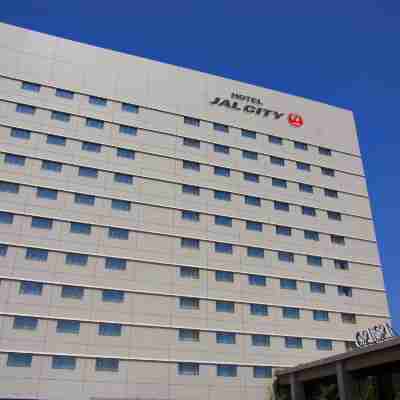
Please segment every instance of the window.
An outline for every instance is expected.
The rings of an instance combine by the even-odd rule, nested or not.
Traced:
[[[216,312],[234,313],[235,311],[235,303],[227,301],[216,301]]]
[[[290,211],[289,204],[285,202],[275,201],[274,202],[274,209],[277,210],[289,212]]]
[[[287,188],[287,181],[282,179],[274,178],[272,178],[272,186],[277,187],[283,188]]]
[[[353,341],[346,341],[345,344],[346,351],[351,351],[357,348],[357,346],[355,342]]]
[[[292,232],[291,228],[290,227],[282,226],[276,226],[276,234],[278,235],[291,236]]]
[[[31,132],[27,130],[18,128],[12,128],[11,131],[10,136],[18,139],[29,140],[31,136]]]
[[[74,202],[78,204],[82,204],[92,206],[96,205],[95,204],[95,196],[91,195],[90,195],[75,193],[74,198]]]
[[[112,199],[111,204],[111,208],[114,209],[122,211],[127,211],[128,213],[131,209],[131,203],[128,201],[122,200]]]
[[[253,369],[253,377],[256,378],[264,379],[267,378],[272,378],[272,369],[271,367],[261,366],[254,366]]]
[[[214,167],[214,174],[220,176],[229,177],[230,175],[230,170],[229,168],[219,167]]]
[[[137,128],[135,127],[128,126],[124,125],[120,125],[119,128],[119,132],[122,134],[134,136],[137,135]]]
[[[57,88],[55,94],[58,98],[59,97],[67,99],[73,99],[74,95],[74,93],[73,92],[68,90],[62,89]]]
[[[306,151],[308,150],[308,145],[306,143],[300,142],[295,141],[294,144],[295,149]]]
[[[52,359],[52,368],[55,369],[61,369],[74,370],[76,367],[76,358],[72,356],[53,356]]]
[[[247,159],[253,160],[257,160],[258,158],[258,154],[255,152],[244,150],[242,152],[242,158]]]
[[[37,329],[38,324],[38,320],[37,318],[21,316],[16,316],[14,319],[13,327],[14,329],[25,330],[33,330]]]
[[[251,341],[253,346],[267,347],[270,346],[270,336],[266,335],[258,334],[253,334],[255,335],[251,335]]]
[[[13,224],[14,214],[6,212],[0,211],[0,224]]]
[[[91,128],[102,129],[104,128],[104,121],[103,121],[96,119],[90,118],[86,118],[86,126]]]
[[[70,232],[73,233],[88,235],[92,234],[91,233],[91,225],[83,223],[79,223],[74,222],[70,223]]]
[[[347,270],[349,269],[349,265],[348,261],[342,260],[336,260],[338,259],[334,260],[334,265],[336,269]]]
[[[242,129],[241,134],[242,137],[250,139],[256,139],[257,134],[256,133],[256,132],[251,131]]]
[[[181,218],[184,220],[196,221],[196,222],[200,221],[200,213],[192,211],[184,210],[181,213]]]
[[[326,197],[334,198],[338,198],[338,192],[335,190],[328,189],[324,189],[324,193]]]
[[[84,295],[84,288],[75,286],[62,286],[61,297],[63,298],[78,299],[82,299]]]
[[[119,361],[118,359],[108,358],[96,358],[95,369],[97,371],[118,372],[119,368]]]
[[[5,154],[4,159],[4,161],[6,164],[10,164],[19,166],[23,166],[25,165],[26,157],[12,154]]]
[[[262,232],[263,230],[263,224],[258,222],[252,221],[246,221],[246,229],[248,230]]]
[[[247,250],[247,255],[248,257],[259,258],[264,258],[264,252],[265,252],[263,248],[253,247],[248,247]]]
[[[51,114],[51,119],[63,122],[69,122],[71,117],[71,115],[67,113],[58,111],[52,111]]]
[[[214,246],[214,251],[218,253],[222,253],[233,254],[233,248],[232,244],[217,242],[216,242]]]
[[[269,136],[269,143],[274,144],[282,145],[283,143],[282,138],[276,136],[270,135]]]
[[[302,214],[305,215],[310,216],[314,216],[312,217],[316,216],[316,212],[315,208],[312,207],[302,206]]]
[[[341,296],[352,297],[352,288],[350,287],[342,286],[338,286],[338,295]]]
[[[20,283],[20,285],[19,294],[28,295],[32,295],[41,296],[43,287],[42,283],[26,281],[24,281]]]
[[[49,135],[51,134],[47,135],[46,142],[48,144],[61,146],[65,146],[66,144],[66,138],[64,137],[59,136],[55,135]]]
[[[105,269],[111,270],[115,270],[122,271],[126,270],[127,266],[127,260],[119,258],[107,257],[105,260]]]
[[[214,221],[216,225],[220,225],[225,226],[232,227],[232,218],[224,216],[215,216]]]
[[[181,266],[180,269],[180,276],[181,278],[192,279],[199,279],[200,277],[200,273],[198,268],[183,266]]]
[[[123,112],[138,113],[139,111],[139,107],[137,105],[126,103],[122,103],[121,108],[121,109]]]
[[[326,156],[331,156],[332,154],[331,150],[327,148],[321,147],[319,147],[319,154]]]
[[[200,120],[195,118],[190,117],[186,117],[185,115],[184,119],[184,123],[189,125],[196,126],[196,127],[200,126]]]
[[[92,152],[96,153],[100,153],[101,151],[101,145],[97,143],[89,142],[82,142],[81,149],[84,151]]]
[[[311,266],[315,266],[320,267],[322,266],[322,257],[317,256],[313,256],[309,255],[307,257],[307,264]]]
[[[333,347],[332,345],[332,341],[328,339],[316,339],[316,346],[318,350],[331,351]]]
[[[108,230],[108,237],[111,239],[129,240],[129,231],[128,229],[116,228],[111,228],[111,226]]]
[[[117,157],[131,159],[135,159],[135,151],[127,149],[121,148],[117,148]]]
[[[188,342],[199,342],[200,340],[199,335],[200,337],[200,333],[198,330],[186,329],[179,329],[178,334],[178,339],[179,341]]]
[[[300,192],[309,193],[311,194],[314,193],[314,190],[312,185],[301,183],[299,183],[299,190]]]
[[[124,302],[124,293],[123,291],[113,290],[103,290],[102,293],[102,300],[103,302],[122,303]]]
[[[186,146],[194,148],[198,148],[198,150],[201,146],[201,142],[198,140],[190,138],[183,138],[183,145]]]
[[[89,104],[105,107],[107,105],[107,101],[106,99],[94,96],[89,96]]]
[[[218,282],[230,282],[230,283],[234,282],[234,273],[229,271],[215,271],[215,280]]]
[[[355,314],[347,313],[343,313],[341,314],[342,322],[345,323],[352,324],[356,324],[356,316]]]
[[[41,86],[39,84],[28,82],[22,82],[21,88],[24,90],[34,92],[40,92]]]
[[[225,125],[217,123],[213,123],[213,129],[219,132],[229,133],[229,129],[227,125]]]
[[[287,279],[281,278],[280,281],[280,288],[282,289],[297,290],[297,281],[292,279]]]
[[[333,169],[327,168],[321,168],[321,171],[322,175],[333,177],[335,176],[335,171]]]
[[[329,219],[339,221],[341,221],[342,218],[340,213],[338,212],[331,211],[327,211],[328,220]]]
[[[37,187],[37,197],[51,200],[57,200],[58,195],[58,191],[56,190],[44,188]]]
[[[282,310],[282,314],[283,318],[288,319],[300,319],[300,311],[298,308],[288,307],[283,307]]]
[[[31,227],[34,228],[44,229],[51,230],[52,228],[53,220],[51,219],[39,217],[32,217],[31,222]]]
[[[0,181],[0,192],[6,193],[17,194],[19,193],[19,184],[10,182]]]
[[[114,182],[118,183],[129,184],[133,184],[133,176],[125,174],[119,173],[114,173]]]
[[[223,364],[225,365],[217,365],[217,376],[222,377],[236,377],[237,375],[237,366],[235,365],[227,365]]]
[[[32,354],[18,353],[8,353],[7,360],[7,366],[10,367],[31,367],[32,361]]]
[[[243,177],[245,181],[253,182],[255,183],[259,183],[259,175],[251,173],[243,173]]]
[[[98,176],[98,170],[94,168],[88,167],[79,167],[78,174],[78,175],[82,177],[97,178]]]
[[[231,193],[223,191],[219,191],[215,190],[214,193],[214,198],[218,200],[231,201]]]
[[[318,293],[323,294],[326,292],[325,285],[325,284],[317,282],[310,282],[310,292],[313,293]]]
[[[121,324],[107,323],[99,323],[99,329],[98,334],[101,336],[121,336],[122,332],[122,326]]]
[[[33,248],[27,248],[26,251],[25,258],[30,260],[46,262],[48,258],[48,250]]]
[[[281,167],[285,166],[285,160],[282,158],[270,156],[270,161],[272,165],[274,165],[281,166]]]
[[[182,362],[178,363],[178,375],[193,376],[198,376],[199,374],[199,364],[195,363]]]
[[[60,173],[62,170],[62,163],[53,161],[43,160],[42,162],[41,169],[53,172]]]
[[[179,300],[179,307],[182,309],[187,309],[194,310],[192,309],[198,310],[200,307],[200,303],[199,299],[190,297],[180,297]]]
[[[8,245],[2,244],[0,244],[0,255],[1,257],[5,257],[7,254],[8,249]]]
[[[257,275],[248,275],[248,281],[249,285],[256,286],[266,286],[266,278],[265,276]]]
[[[199,196],[200,194],[200,188],[195,186],[189,185],[182,185],[182,193],[196,195],[194,196]]]
[[[303,347],[302,342],[302,338],[296,337],[285,337],[285,344],[286,348],[299,349]]]
[[[268,316],[268,306],[263,304],[250,304],[250,313],[251,315],[264,316]]]
[[[59,320],[57,321],[56,332],[58,333],[79,334],[80,330],[80,321],[68,320]]]
[[[345,238],[342,236],[335,235],[331,235],[331,243],[335,244],[344,245],[345,245]]]
[[[316,321],[329,321],[329,315],[328,311],[314,310],[313,311],[313,319]]]
[[[301,162],[296,162],[296,166],[298,170],[307,171],[307,172],[311,171],[311,168],[310,164],[305,163]]]
[[[197,239],[186,238],[182,238],[181,241],[181,246],[182,248],[186,248],[199,249],[200,247],[200,241]]]
[[[76,253],[67,253],[65,257],[65,263],[68,265],[73,265],[86,266],[88,262],[88,255]]]
[[[216,343],[221,344],[235,344],[236,342],[236,340],[235,333],[221,332],[217,332],[216,335]]]
[[[261,205],[261,199],[257,197],[251,196],[245,196],[245,204],[247,205],[256,206],[260,207]]]
[[[307,240],[319,241],[319,233],[315,231],[304,230],[304,238]]]
[[[183,169],[187,169],[196,171],[200,171],[200,164],[197,162],[184,160],[182,165],[183,167]]]
[[[214,144],[214,152],[225,154],[229,154],[230,152],[230,148],[228,146],[219,144]]]
[[[16,112],[26,114],[32,115],[35,114],[37,108],[29,105],[21,104],[17,104],[16,107]]]

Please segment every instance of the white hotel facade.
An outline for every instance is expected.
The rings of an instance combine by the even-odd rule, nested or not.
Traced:
[[[239,82],[0,24],[0,399],[89,399],[264,400],[275,369],[346,351],[356,331],[390,319],[363,167],[352,112],[342,109]]]

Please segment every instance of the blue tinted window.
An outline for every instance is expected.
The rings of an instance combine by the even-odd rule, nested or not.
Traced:
[[[339,221],[341,221],[342,218],[340,213],[338,212],[331,211],[327,211],[328,220],[329,219]]]
[[[276,226],[276,234],[279,235],[291,236],[291,234],[292,232],[290,227],[282,226]]]
[[[61,297],[64,298],[78,299],[82,299],[84,295],[84,288],[75,286],[62,286]]]
[[[19,192],[19,184],[10,182],[0,181],[0,192],[10,193],[14,194],[18,194]]]
[[[136,105],[127,103],[122,103],[121,107],[122,111],[126,112],[137,113],[138,113],[139,109],[140,108]]]
[[[53,356],[52,359],[52,368],[55,369],[61,369],[74,370],[76,367],[76,358],[71,356]]]
[[[213,123],[213,126],[214,130],[221,132],[227,133],[228,131],[229,133],[229,127],[226,125],[225,125],[218,123]]]
[[[121,125],[120,124],[119,131],[122,135],[123,134],[134,136],[137,135],[137,129],[138,128],[129,126]]]
[[[329,321],[329,314],[327,311],[315,310],[313,312],[313,319],[317,321]]]
[[[283,141],[282,142],[282,138],[276,136],[270,135],[269,136],[269,143],[274,144],[282,145]]]
[[[42,293],[43,285],[42,283],[26,281],[24,281],[20,283],[20,287],[19,294],[40,296]]]
[[[4,159],[4,161],[6,164],[10,164],[19,166],[23,166],[25,165],[26,157],[12,154],[5,154]]]
[[[63,122],[69,122],[71,117],[71,115],[67,113],[58,111],[52,111],[51,115],[51,119],[53,120],[57,120]]]
[[[234,333],[222,332],[217,332],[216,335],[216,343],[221,344],[235,344],[235,335]]]
[[[16,316],[14,319],[13,328],[15,329],[30,330],[34,330],[37,328],[38,324],[38,320],[37,318],[22,316]]]
[[[283,158],[275,157],[271,156],[270,159],[271,164],[273,165],[282,166],[282,168],[285,164],[285,160]]]
[[[224,377],[236,377],[237,375],[237,366],[235,365],[217,365],[217,376]]]
[[[258,158],[258,154],[255,152],[244,150],[242,152],[242,157],[245,159],[257,160]]]
[[[222,167],[214,167],[214,174],[220,176],[229,177],[230,175],[230,169]]]
[[[79,321],[67,320],[59,320],[57,321],[56,332],[59,333],[79,334],[80,330],[80,323]]]
[[[89,104],[95,105],[97,106],[101,106],[105,107],[107,104],[107,100],[105,98],[101,98],[96,96],[90,96],[89,99]]]
[[[301,348],[303,347],[302,342],[302,338],[296,337],[285,337],[285,346],[288,348]]]
[[[280,261],[292,263],[294,262],[294,254],[289,252],[278,251],[278,258]]]
[[[96,361],[95,367],[96,371],[98,371],[117,372],[119,369],[119,360],[117,359],[103,358],[97,358]]]
[[[311,195],[314,191],[313,186],[308,184],[299,183],[299,190],[300,192],[311,193]]]
[[[51,200],[57,200],[58,195],[58,191],[56,190],[49,189],[45,188],[39,188],[41,187],[37,188],[37,197],[39,198],[43,198]]]
[[[16,353],[9,353],[8,355],[7,362],[7,366],[10,367],[31,367],[32,361],[32,354]]]
[[[102,300],[105,302],[122,303],[124,300],[124,292],[115,290],[103,290],[102,293]]]
[[[59,173],[60,172],[62,171],[62,163],[52,161],[44,160],[42,162],[41,168],[44,170],[46,170]]]
[[[282,312],[283,318],[292,319],[300,319],[300,310],[297,308],[288,307],[284,307],[282,310]]]
[[[327,168],[321,168],[321,173],[326,176],[334,177],[335,175],[335,171],[333,169]]]
[[[309,164],[301,162],[296,162],[296,166],[298,170],[306,171],[310,171],[311,170],[311,166]]]
[[[313,293],[325,293],[325,284],[317,282],[310,282],[310,291]]]
[[[260,182],[259,181],[259,175],[250,173],[243,173],[243,176],[244,180],[256,183]]]
[[[335,190],[328,189],[324,189],[324,193],[326,197],[334,198],[338,198],[338,192]]]
[[[266,286],[266,278],[265,276],[257,275],[248,275],[248,279],[249,285],[258,286]]]
[[[30,91],[33,92],[40,92],[41,86],[39,84],[28,82],[22,82],[21,88],[24,90]]]
[[[215,216],[215,218],[214,220],[216,225],[220,225],[227,226],[231,227],[232,225],[232,218],[224,216]]]
[[[108,237],[113,239],[128,240],[129,238],[129,230],[120,228],[109,228],[108,235]]]
[[[318,256],[312,256],[308,255],[307,258],[307,263],[308,265],[321,267],[322,265],[322,258]]]
[[[64,137],[53,135],[47,135],[46,142],[48,144],[63,146],[67,145],[66,144],[66,138]]]
[[[198,140],[190,138],[183,138],[183,145],[190,147],[196,148],[200,148],[201,146],[201,142]]]
[[[97,178],[98,176],[98,170],[90,167],[79,167],[78,174],[78,175],[82,177]]]
[[[227,301],[216,301],[216,312],[220,312],[233,313],[235,312],[235,303]]]
[[[270,346],[270,336],[266,335],[258,334],[256,334],[251,336],[252,345],[254,346],[258,346],[265,347]]]
[[[32,248],[27,248],[26,251],[25,258],[28,259],[36,261],[47,261],[48,259],[48,250]]]
[[[83,223],[76,223],[74,222],[70,224],[70,232],[73,233],[77,233],[81,234],[90,235],[91,233],[91,225]]]
[[[351,287],[339,286],[338,287],[338,295],[341,296],[352,297],[352,289]]]
[[[304,238],[307,240],[319,241],[319,233],[315,231],[304,230]]]
[[[196,126],[200,126],[200,120],[195,118],[190,117],[186,117],[185,115],[184,119],[184,123],[189,125]]]
[[[199,221],[200,219],[200,214],[197,212],[192,211],[184,210],[181,215],[182,219],[194,221]]]
[[[197,162],[190,161],[184,160],[182,166],[183,164],[183,169],[188,169],[196,171],[200,171],[200,164]]]
[[[198,196],[200,195],[200,188],[195,186],[189,185],[182,185],[182,193],[190,194]]]
[[[245,130],[242,129],[241,136],[247,138],[252,139],[256,139],[256,135],[257,136],[256,132]]]
[[[16,112],[26,114],[32,115],[35,113],[36,109],[35,107],[29,105],[21,104],[17,104],[16,107]]]
[[[179,300],[179,307],[182,309],[198,309],[200,308],[200,304],[199,299],[195,298],[187,297],[180,297]]]
[[[199,336],[199,332],[198,330],[186,329],[179,329],[179,331],[178,335],[179,341],[190,342],[197,342],[200,340]]]
[[[114,270],[126,270],[127,266],[127,260],[118,258],[106,258],[105,263],[105,269]]]
[[[316,212],[315,208],[312,207],[302,206],[302,213],[303,215],[312,216],[316,216]]]
[[[99,153],[101,152],[101,144],[90,142],[82,142],[81,149],[84,151]]]
[[[5,257],[7,255],[8,249],[8,245],[2,244],[0,244],[0,255],[1,257]]]
[[[12,128],[11,131],[10,136],[16,138],[20,139],[29,140],[31,136],[31,132],[27,130],[18,128]]]
[[[94,206],[95,202],[95,196],[91,195],[75,193],[74,200],[76,202],[74,203],[87,205]]]
[[[257,197],[251,196],[245,196],[245,204],[249,205],[256,206],[260,207],[261,205],[261,199]]]
[[[340,260],[336,259],[335,261],[334,259],[334,265],[336,269],[347,270],[349,269],[349,262],[344,260]]]
[[[195,363],[190,363],[186,362],[184,363],[180,362],[182,363],[178,363],[178,375],[193,376],[198,376],[199,374],[199,364]]]
[[[74,95],[74,93],[73,92],[68,90],[62,89],[57,88],[55,94],[57,97],[61,97],[67,99],[73,99]]]
[[[248,247],[247,250],[247,256],[249,257],[264,258],[264,250],[263,248],[253,247]]]
[[[274,178],[272,178],[272,186],[277,187],[283,188],[287,188],[287,181],[282,179]]]
[[[0,224],[11,224],[13,223],[14,215],[11,213],[0,211]]]
[[[304,150],[302,151],[307,151],[308,149],[308,145],[306,143],[300,142],[294,142],[294,145],[295,149]]]
[[[268,306],[263,304],[250,304],[250,313],[253,315],[263,316],[267,316],[268,314]]]
[[[38,217],[32,217],[31,222],[31,227],[36,228],[51,230],[52,229],[53,221],[54,220],[46,218]]]
[[[215,243],[215,252],[221,253],[225,253],[232,254],[233,252],[233,247],[231,244],[225,243],[217,243],[219,242]]]
[[[230,152],[230,148],[228,146],[219,144],[214,144],[214,152],[225,154],[229,154]]]
[[[297,281],[292,279],[280,279],[280,288],[283,289],[297,290]]]
[[[259,379],[272,378],[272,369],[271,367],[261,366],[254,366],[253,369],[253,377]]]
[[[333,346],[332,345],[332,341],[328,339],[316,339],[316,346],[318,350],[323,350],[328,351],[332,350]]]
[[[115,173],[114,176],[114,182],[128,184],[133,184],[133,176],[125,174],[117,173]]]
[[[231,193],[223,191],[214,191],[214,198],[219,200],[230,201],[231,201]]]
[[[68,265],[73,265],[86,266],[88,262],[88,255],[76,253],[67,253],[65,257],[65,263]]]
[[[290,207],[288,203],[284,202],[276,201],[274,201],[274,209],[276,210],[289,212],[290,211]]]
[[[87,118],[86,121],[86,126],[91,128],[102,129],[103,129],[104,125],[104,121],[103,121],[96,119],[91,118]]]
[[[262,232],[263,230],[263,224],[258,222],[252,221],[246,221],[246,229],[249,230]]]
[[[186,238],[182,238],[181,241],[181,247],[186,248],[192,248],[199,249],[200,247],[200,241],[197,239]]]
[[[112,210],[113,209],[124,211],[130,211],[131,207],[131,203],[129,201],[113,199],[111,203]]]
[[[121,148],[117,148],[117,157],[131,159],[135,159],[135,151],[127,149]]]
[[[199,279],[200,275],[199,270],[198,268],[183,266],[181,266],[180,269],[180,277],[183,278],[195,279]]]
[[[321,147],[319,147],[319,154],[327,156],[331,156],[332,154],[331,150],[327,148]]]
[[[106,323],[99,323],[99,335],[102,336],[121,336],[122,332],[122,325],[120,324]]]
[[[229,271],[215,271],[215,279],[216,281],[225,282],[234,282],[234,273]]]

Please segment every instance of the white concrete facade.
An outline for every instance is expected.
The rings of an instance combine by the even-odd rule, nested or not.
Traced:
[[[0,397],[43,399],[93,399],[264,399],[275,368],[286,367],[344,351],[355,331],[390,318],[358,141],[351,112],[271,90],[0,24]],[[301,114],[304,124],[297,128],[288,123],[289,113]],[[233,98],[231,93],[252,97],[241,100]]]

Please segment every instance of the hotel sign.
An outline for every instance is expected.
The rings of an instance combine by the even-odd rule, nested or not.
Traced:
[[[355,337],[355,342],[358,347],[366,347],[366,346],[382,342],[393,337],[397,336],[394,330],[388,322],[384,324],[378,324],[370,328],[360,331],[356,332]]]
[[[215,97],[209,104],[226,108],[231,110],[240,111],[249,114],[271,118],[274,120],[279,120],[283,118],[286,118],[290,126],[297,127],[301,127],[304,122],[301,115],[294,113],[285,113],[265,107],[262,101],[258,98],[248,96],[232,92],[230,98]]]

